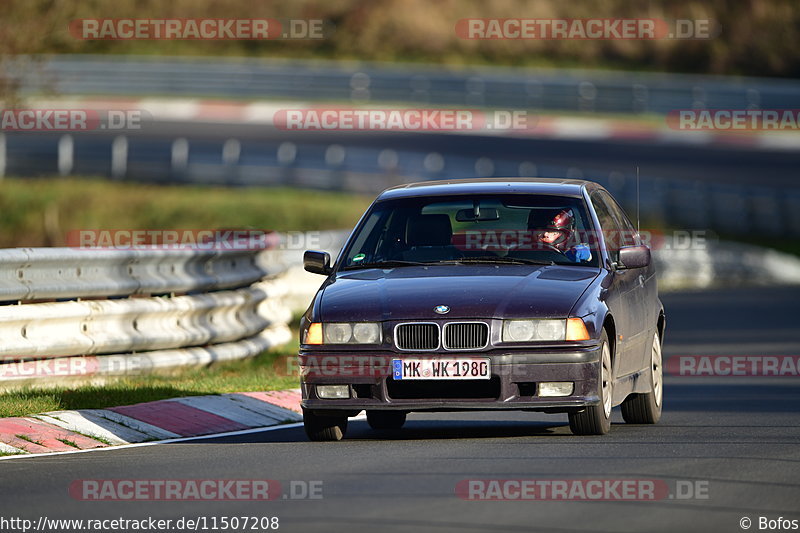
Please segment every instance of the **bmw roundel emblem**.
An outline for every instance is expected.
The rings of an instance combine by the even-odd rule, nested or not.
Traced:
[[[434,308],[434,312],[438,314],[445,314],[449,312],[450,311],[450,307],[445,305],[439,305]]]

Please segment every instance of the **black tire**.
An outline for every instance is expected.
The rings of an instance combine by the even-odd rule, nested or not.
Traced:
[[[650,376],[651,390],[647,393],[638,393],[629,395],[621,406],[622,416],[626,423],[633,424],[655,424],[660,420],[663,404],[663,377],[660,335],[656,331],[651,349],[651,369]]]
[[[343,416],[332,413],[332,416],[315,414],[314,412],[303,409],[303,420],[305,432],[311,441],[338,441],[342,439],[346,433],[348,420],[347,416]]]
[[[612,361],[613,361],[607,334],[604,329],[601,338],[601,357],[598,363],[598,395],[601,401],[597,404],[587,407],[583,411],[575,413],[569,413],[569,426],[574,435],[604,435],[609,432],[611,425],[611,400],[613,396]]]
[[[373,430],[394,430],[402,428],[406,420],[407,413],[403,411],[368,410],[367,410],[366,413],[368,423]]]

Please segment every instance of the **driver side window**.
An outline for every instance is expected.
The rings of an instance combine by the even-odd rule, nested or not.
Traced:
[[[639,235],[623,210],[610,194],[603,192],[599,195],[604,201],[610,213],[615,220],[616,226],[622,230],[616,240],[617,248],[628,246],[635,246],[640,244]]]
[[[611,214],[599,191],[595,191],[590,197],[592,205],[597,215],[605,243],[606,248],[612,261],[619,262],[619,252],[618,239],[621,229]]]

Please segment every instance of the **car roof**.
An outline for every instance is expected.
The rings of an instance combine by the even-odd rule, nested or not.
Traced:
[[[397,186],[387,189],[380,194],[377,201],[381,201],[400,198],[476,194],[538,194],[582,197],[584,188],[603,188],[594,182],[574,179],[513,177],[507,178],[484,178],[439,180],[411,183]]]

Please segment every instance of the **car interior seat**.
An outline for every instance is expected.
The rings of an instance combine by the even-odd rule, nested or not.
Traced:
[[[410,217],[407,222],[405,235],[406,249],[402,254],[403,260],[425,262],[452,259],[461,255],[456,247],[452,243],[452,228],[450,217],[446,214],[417,214]]]

